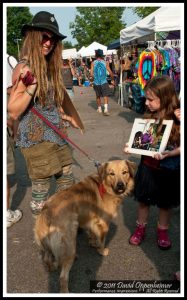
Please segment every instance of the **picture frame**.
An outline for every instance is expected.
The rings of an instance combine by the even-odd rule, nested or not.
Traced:
[[[142,155],[151,156],[153,157],[156,153],[160,153],[164,151],[166,147],[169,138],[173,123],[173,120],[163,120],[162,125],[161,132],[159,136],[156,136],[156,132],[158,127],[159,122],[154,119],[149,119],[135,118],[131,132],[128,144],[127,151],[130,153],[138,154]]]

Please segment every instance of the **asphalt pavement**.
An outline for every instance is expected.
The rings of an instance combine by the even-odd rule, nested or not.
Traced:
[[[173,209],[169,232],[172,242],[172,247],[166,251],[159,249],[156,240],[156,232],[158,211],[156,207],[151,207],[145,241],[139,246],[133,246],[129,244],[128,240],[134,229],[137,213],[137,205],[132,196],[125,199],[120,208],[118,215],[111,223],[106,243],[109,248],[109,255],[105,257],[100,256],[95,250],[89,247],[87,237],[84,231],[77,236],[77,257],[70,272],[69,289],[73,296],[79,296],[88,294],[92,297],[97,295],[90,292],[90,281],[98,280],[105,290],[106,296],[117,283],[126,280],[143,282],[149,280],[155,281],[162,280],[173,280],[173,274],[180,269],[180,208]],[[38,255],[38,250],[34,240],[33,230],[34,220],[31,214],[29,204],[31,197],[31,183],[28,176],[24,160],[18,148],[16,148],[16,175],[10,177],[11,183],[12,209],[21,208],[23,212],[23,219],[7,230],[7,249],[4,260],[5,264],[5,270],[7,274],[4,293],[11,297],[26,294],[26,296],[41,296],[50,297],[59,293],[59,272],[47,273]],[[77,129],[69,128],[69,137],[91,157],[100,162],[105,162],[112,159],[129,159],[138,163],[141,156],[135,155],[124,155],[123,150],[124,145],[128,140],[133,122],[135,117],[143,117],[129,108],[120,106],[117,102],[117,96],[111,96],[109,100],[110,116],[104,116],[96,112],[95,93],[91,87],[77,87],[75,91],[74,103],[85,125],[85,133],[83,134]],[[75,162],[73,169],[77,181],[92,173],[97,171],[93,163],[77,149],[73,150]],[[54,190],[54,180],[51,184],[51,194]],[[103,282],[110,279],[110,284]],[[133,293],[132,289],[129,293]]]

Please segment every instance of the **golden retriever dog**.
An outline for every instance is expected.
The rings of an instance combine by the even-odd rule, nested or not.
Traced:
[[[115,160],[102,164],[98,169],[97,174],[90,175],[83,180],[73,185],[65,190],[61,190],[49,198],[46,202],[39,216],[37,217],[34,229],[36,243],[38,244],[44,262],[50,271],[60,268],[60,284],[62,293],[68,292],[69,273],[76,255],[76,240],[78,228],[85,229],[88,235],[90,245],[96,249],[99,254],[105,256],[109,254],[109,249],[105,247],[105,240],[112,218],[117,216],[117,210],[124,197],[128,195],[133,191],[134,185],[134,175],[136,167],[135,163],[128,160]]]

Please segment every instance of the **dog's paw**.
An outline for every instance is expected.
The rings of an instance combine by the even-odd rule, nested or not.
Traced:
[[[98,253],[102,255],[103,256],[108,256],[109,252],[109,248],[106,248],[102,249],[97,249]]]

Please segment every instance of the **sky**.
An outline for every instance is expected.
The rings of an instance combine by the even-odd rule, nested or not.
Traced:
[[[73,45],[77,42],[71,35],[71,29],[69,29],[69,26],[70,22],[74,22],[76,15],[76,10],[75,6],[70,7],[70,2],[66,8],[62,3],[60,7],[59,3],[55,8],[54,4],[51,6],[40,6],[36,6],[36,4],[33,4],[33,6],[29,6],[31,14],[34,15],[38,12],[42,10],[44,10],[54,14],[59,25],[59,32],[67,36],[67,38],[63,41],[68,41],[72,43]],[[136,22],[140,19],[136,14],[133,14],[131,9],[126,9],[123,15],[122,20],[128,26]]]

